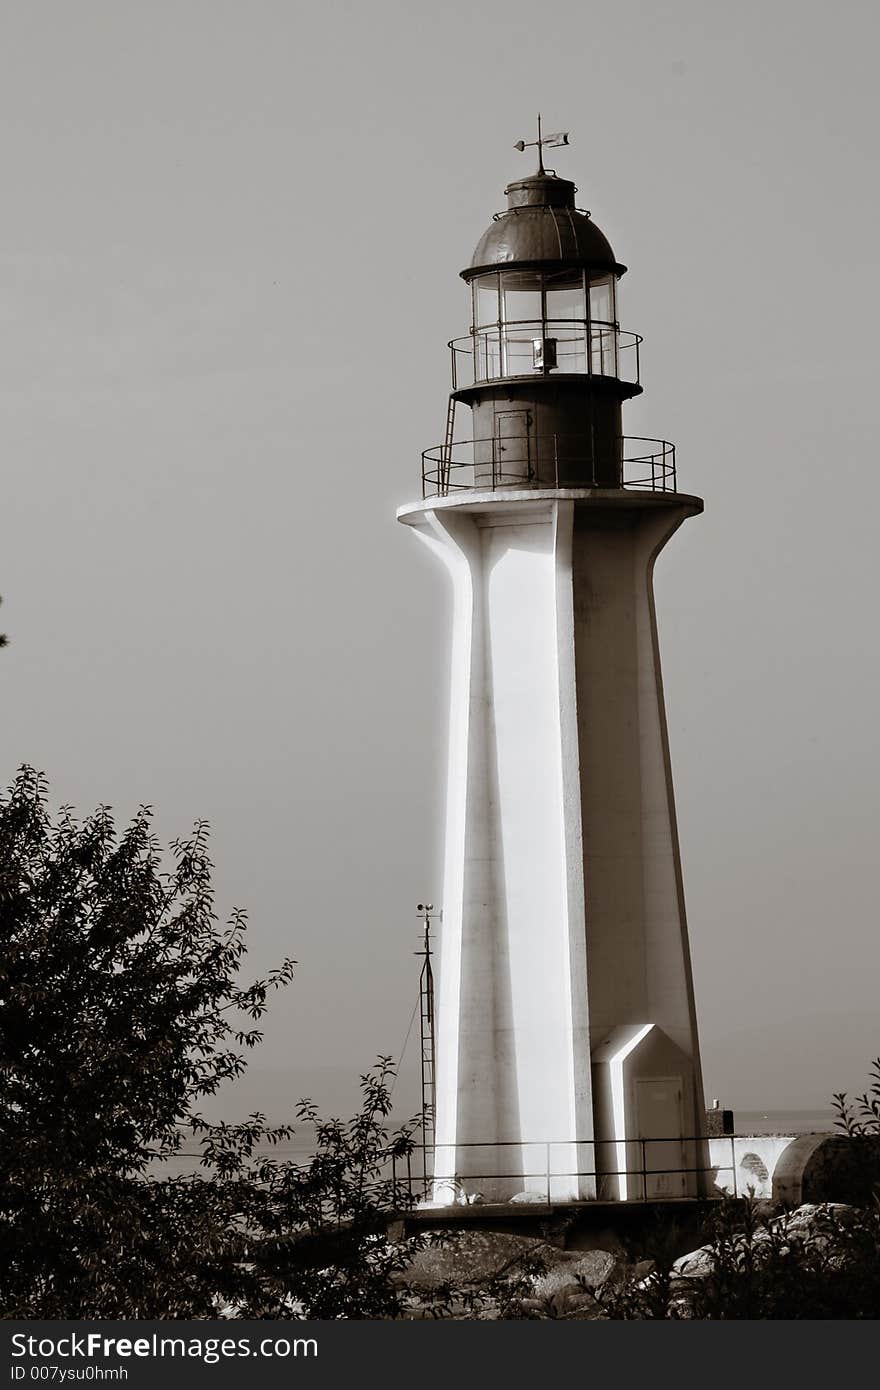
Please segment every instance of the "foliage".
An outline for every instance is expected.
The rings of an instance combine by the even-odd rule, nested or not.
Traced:
[[[836,1123],[849,1138],[860,1138],[880,1136],[880,1057],[871,1063],[869,1088],[852,1102],[845,1092],[835,1093],[832,1100],[838,1117]]]
[[[239,1125],[211,1124],[198,1113],[198,1102],[243,1073],[247,1050],[257,1045],[268,996],[291,979],[293,961],[245,987],[237,982],[245,949],[245,917],[237,911],[223,928],[215,917],[205,824],[174,844],[166,870],[145,807],[120,835],[106,806],[79,823],[68,808],[50,816],[45,778],[25,766],[0,801],[0,1306],[5,1316],[21,1318],[279,1316],[297,1311],[318,1317],[397,1315],[402,1303],[392,1277],[407,1259],[410,1246],[389,1247],[383,1223],[404,1197],[392,1168],[413,1148],[413,1125],[390,1134],[385,1123],[390,1108],[388,1059],[363,1078],[363,1106],[353,1122],[320,1122],[312,1105],[301,1105],[297,1121],[316,1125],[316,1153],[305,1166],[268,1160],[259,1151],[292,1135],[292,1124],[271,1125],[258,1113]],[[202,1170],[193,1176],[168,1177],[168,1161],[195,1143],[201,1150]]]
[[[837,1115],[836,1125],[843,1135],[846,1148],[846,1163],[841,1178],[846,1198],[863,1202],[880,1193],[880,1057],[871,1064],[869,1088],[851,1101],[843,1091],[834,1095],[833,1102]]]
[[[750,1197],[743,1204],[725,1198],[713,1217],[707,1244],[700,1253],[703,1270],[675,1269],[668,1261],[647,1278],[599,1295],[605,1316],[617,1319],[788,1320],[877,1318],[880,1313],[880,1205],[861,1209],[818,1208],[809,1223],[799,1223],[784,1215],[766,1220],[758,1203]]]
[[[418,1236],[388,1241],[388,1224],[412,1202],[407,1175],[415,1143],[416,1119],[392,1131],[386,1123],[391,1109],[390,1083],[395,1075],[390,1058],[382,1057],[360,1080],[363,1103],[351,1121],[321,1120],[312,1101],[302,1101],[297,1109],[297,1121],[313,1126],[316,1150],[306,1165],[270,1159],[238,1166],[236,1141],[228,1147],[226,1133],[216,1126],[206,1138],[205,1157],[226,1170],[235,1162],[235,1179],[243,1184],[252,1197],[247,1208],[249,1279],[246,1301],[239,1300],[237,1314],[250,1317],[383,1318],[400,1316],[407,1307],[407,1292],[399,1277],[423,1242]]]
[[[293,961],[245,987],[239,984],[247,923],[239,911],[221,928],[214,911],[207,829],[201,822],[163,858],[144,807],[120,835],[106,806],[79,823],[68,808],[51,818],[44,777],[25,766],[0,801],[0,1311],[13,1318],[331,1318],[596,1316],[615,1319],[762,1319],[880,1317],[880,1203],[876,1191],[880,1134],[880,1059],[873,1064],[871,1088],[853,1102],[836,1095],[840,1129],[861,1166],[863,1198],[857,1206],[816,1208],[808,1221],[767,1215],[756,1202],[718,1204],[700,1272],[675,1265],[669,1229],[653,1243],[651,1273],[584,1292],[577,1314],[557,1299],[536,1297],[536,1280],[547,1269],[543,1253],[513,1261],[490,1279],[445,1285],[425,1294],[411,1290],[403,1274],[418,1250],[444,1236],[388,1239],[389,1224],[412,1200],[405,1178],[415,1145],[416,1121],[390,1129],[391,1059],[383,1058],[361,1078],[362,1105],[351,1121],[322,1120],[312,1102],[301,1102],[291,1123],[272,1125],[259,1113],[236,1125],[209,1123],[198,1103],[243,1073],[271,992],[290,982]],[[293,1134],[294,1124],[312,1128],[315,1150],[307,1163],[287,1162],[270,1149]],[[187,1144],[201,1153],[200,1172],[168,1177],[168,1164]]]
[[[118,837],[108,808],[102,807],[80,825],[66,807],[54,823],[48,813],[45,778],[24,767],[0,805],[0,964],[3,1052],[0,1140],[4,1159],[20,1171],[143,1173],[150,1161],[177,1153],[193,1103],[245,1069],[241,1048],[252,1048],[262,1035],[251,1025],[261,1019],[269,991],[288,982],[294,962],[286,961],[268,978],[241,989],[235,981],[246,946],[244,913],[235,912],[225,930],[216,927],[205,824],[197,824],[191,837],[172,844],[173,867],[164,873],[146,807]]]
[[[413,1295],[404,1304],[407,1315],[433,1319],[478,1320],[530,1320],[556,1316],[552,1298],[535,1298],[535,1282],[548,1271],[548,1259],[544,1251],[538,1249],[528,1252],[520,1251],[510,1257],[492,1275],[443,1281],[429,1290]],[[423,1238],[422,1244],[442,1247],[455,1239],[455,1232],[438,1230]]]
[[[725,1199],[714,1214],[702,1254],[709,1273],[675,1269],[668,1251],[657,1256],[655,1271],[647,1280],[631,1281],[599,1298],[605,1316],[626,1319],[856,1319],[880,1317],[880,1058],[872,1062],[870,1088],[852,1102],[842,1091],[833,1097],[846,1162],[838,1160],[837,1179],[853,1205],[831,1204],[815,1208],[806,1220],[783,1212],[768,1218],[760,1204],[750,1198],[743,1204]]]
[[[27,1213],[23,1213],[24,1249],[31,1257],[27,1268],[19,1261],[16,1303],[6,1305],[6,1315],[19,1317],[256,1318],[371,1318],[400,1316],[411,1301],[397,1277],[423,1243],[416,1237],[389,1243],[385,1228],[409,1199],[392,1167],[413,1145],[411,1126],[390,1134],[382,1120],[389,1103],[387,1058],[362,1078],[363,1106],[351,1122],[318,1121],[317,1150],[305,1165],[255,1155],[255,1145],[265,1143],[266,1127],[258,1115],[241,1125],[203,1126],[200,1132],[206,1172],[169,1178],[100,1176],[85,1189],[77,1185],[55,1186],[49,1191],[57,1230],[53,1246],[28,1242]],[[45,1195],[40,1215],[46,1228]]]

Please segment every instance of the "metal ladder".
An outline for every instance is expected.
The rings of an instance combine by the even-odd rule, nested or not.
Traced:
[[[447,495],[449,488],[449,483],[452,460],[452,454],[454,435],[456,399],[451,393],[448,400],[444,443],[441,453],[441,462],[438,480],[438,488],[440,495]]]

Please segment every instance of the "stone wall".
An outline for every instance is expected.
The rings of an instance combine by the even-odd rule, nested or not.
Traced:
[[[774,1173],[782,1156],[795,1141],[795,1136],[721,1136],[708,1139],[710,1161],[715,1170],[713,1182],[716,1191],[739,1197],[746,1196],[751,1188],[755,1197],[769,1199],[775,1195],[773,1189]]]
[[[716,1191],[740,1197],[746,1196],[751,1188],[755,1197],[779,1201],[795,1207],[803,1203],[859,1201],[868,1195],[880,1169],[880,1138],[850,1140],[841,1135],[825,1133],[794,1136],[747,1136],[710,1138],[708,1142]]]

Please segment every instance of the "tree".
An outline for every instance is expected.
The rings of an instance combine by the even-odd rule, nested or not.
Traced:
[[[79,825],[67,807],[53,824],[48,812],[45,778],[25,767],[0,805],[0,966],[3,984],[3,1107],[0,1115],[4,1152],[13,1151],[21,1166],[78,1173],[109,1170],[127,1175],[144,1172],[149,1161],[176,1153],[194,1101],[244,1071],[242,1048],[254,1047],[260,1031],[236,1024],[237,1015],[259,1021],[269,992],[289,981],[294,963],[288,960],[268,978],[242,989],[235,981],[245,949],[245,914],[236,911],[223,931],[216,928],[205,825],[197,824],[191,837],[172,844],[173,866],[163,873],[159,848],[150,831],[150,810],[143,807],[121,837],[106,806]]]
[[[311,1100],[299,1103],[296,1120],[314,1128],[315,1153],[308,1163],[299,1165],[269,1157],[248,1171],[239,1161],[234,1140],[231,1155],[237,1171],[257,1186],[258,1198],[249,1209],[249,1256],[254,1277],[247,1304],[249,1316],[291,1316],[291,1312],[313,1318],[384,1318],[401,1316],[410,1306],[409,1292],[399,1277],[425,1241],[420,1237],[388,1239],[388,1224],[410,1205],[414,1197],[408,1175],[419,1121],[415,1119],[393,1131],[388,1126],[394,1071],[390,1057],[382,1057],[360,1080],[363,1104],[352,1120],[322,1119]],[[224,1135],[215,1129],[206,1152],[224,1168],[230,1159]]]
[[[409,1296],[397,1277],[422,1241],[387,1241],[387,1221],[412,1199],[404,1178],[417,1123],[389,1129],[391,1066],[386,1057],[362,1077],[362,1106],[352,1121],[321,1120],[310,1101],[300,1104],[295,1121],[315,1129],[315,1154],[303,1165],[266,1157],[266,1148],[292,1135],[292,1123],[272,1125],[259,1113],[236,1125],[208,1123],[197,1104],[243,1073],[271,992],[291,981],[293,960],[246,987],[237,983],[245,948],[245,915],[238,910],[222,928],[214,912],[207,827],[201,822],[163,858],[145,806],[120,835],[106,806],[79,823],[68,807],[51,817],[45,777],[24,766],[0,802],[0,1312],[10,1318],[360,1317],[395,1317],[405,1310]],[[201,1171],[169,1178],[165,1164],[185,1145],[201,1148]]]
[[[236,981],[245,949],[245,917],[237,911],[222,929],[215,918],[205,824],[171,846],[170,865],[165,869],[146,806],[120,835],[106,806],[80,823],[66,807],[55,820],[49,815],[45,777],[24,766],[0,804],[0,1252],[0,1295],[7,1315],[53,1317],[146,1315],[158,1305],[149,1281],[160,1265],[171,1285],[180,1271],[186,1291],[168,1301],[175,1311],[205,1303],[204,1278],[188,1267],[187,1249],[205,1243],[209,1279],[212,1253],[223,1246],[224,1226],[211,1218],[209,1182],[149,1183],[149,1167],[179,1152],[195,1120],[195,1104],[245,1069],[244,1051],[256,1045],[269,992],[288,983],[294,963],[287,959],[270,976],[243,987]],[[236,1136],[241,1152],[290,1133],[255,1116]]]

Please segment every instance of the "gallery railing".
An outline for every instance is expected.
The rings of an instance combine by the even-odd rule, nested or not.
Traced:
[[[689,1136],[670,1138],[641,1137],[622,1140],[509,1141],[417,1147],[410,1156],[391,1161],[391,1175],[402,1193],[412,1200],[434,1206],[521,1203],[549,1206],[571,1200],[570,1192],[589,1193],[573,1200],[591,1201],[652,1201],[691,1197],[722,1187],[736,1197],[745,1196],[748,1186],[737,1173],[736,1143],[740,1136]],[[721,1142],[729,1151],[730,1163],[708,1162],[709,1142],[717,1154]],[[473,1171],[449,1173],[443,1150],[454,1149],[457,1163]],[[493,1160],[480,1172],[478,1150],[489,1151]],[[577,1155],[576,1167],[568,1167],[559,1150],[571,1157],[574,1149]],[[719,1182],[720,1176],[729,1175],[729,1181]]]
[[[609,464],[600,462],[587,437],[557,434],[541,435],[525,432],[521,434],[466,440],[431,447],[422,453],[423,497],[444,496],[464,490],[495,490],[506,487],[559,488],[619,487],[669,493],[677,490],[675,447],[669,441],[624,435],[617,440],[616,477],[608,478]]]
[[[638,334],[620,329],[616,324],[601,322],[535,320],[500,324],[477,328],[470,335],[449,341],[453,391],[479,384],[514,377],[532,377],[536,375],[567,374],[610,377],[635,385],[639,385],[639,348],[643,338]]]

